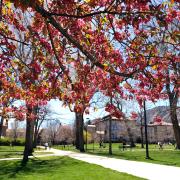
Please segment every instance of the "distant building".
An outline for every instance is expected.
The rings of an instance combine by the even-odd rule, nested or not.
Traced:
[[[148,138],[150,143],[156,143],[160,141],[163,142],[170,142],[175,140],[174,135],[172,123],[168,123],[163,121],[159,122],[150,122],[148,125]]]
[[[113,142],[119,142],[123,140],[124,139],[128,141],[129,141],[130,136],[132,137],[135,142],[138,137],[139,137],[140,133],[140,131],[136,124],[136,122],[135,120],[125,119],[119,119],[115,117],[113,117],[109,116],[113,119],[110,121],[112,122],[111,131],[111,138]],[[94,135],[95,141],[103,140],[104,142],[108,142],[109,140],[109,119],[107,118],[108,116],[106,116],[101,119],[96,119],[92,121],[92,125],[93,123],[96,127],[94,133],[96,134]],[[89,130],[90,128],[87,129],[92,133],[93,132],[93,128],[92,130]],[[100,133],[101,132],[103,133]]]
[[[127,119],[119,119],[115,117],[114,117],[109,116],[112,118],[111,135],[112,142],[121,142],[124,138],[126,141],[130,141],[131,136],[133,138],[134,142],[141,142],[141,126],[139,122],[135,120]],[[150,143],[156,143],[160,141],[165,142],[175,141],[172,123],[169,123],[162,121],[158,123],[156,122],[150,122],[148,125],[148,139]],[[101,140],[105,141],[103,142],[108,142],[109,140],[109,121],[108,116],[105,116],[105,117],[92,120],[91,124],[95,125],[95,128],[88,127],[88,131],[92,134],[95,141],[98,142]],[[144,140],[144,126],[142,126],[143,136]]]

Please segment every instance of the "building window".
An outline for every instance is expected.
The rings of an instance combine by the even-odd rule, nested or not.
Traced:
[[[117,140],[118,139],[116,134],[112,134],[111,139],[113,140]]]
[[[113,123],[111,129],[111,130],[116,131],[114,130],[118,130],[118,128],[117,124]]]

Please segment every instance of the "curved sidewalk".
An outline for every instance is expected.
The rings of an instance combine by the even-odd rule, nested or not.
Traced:
[[[147,179],[152,180],[180,180],[180,167],[169,166],[150,163],[141,162],[126,160],[119,159],[106,157],[99,156],[86,154],[84,153],[79,153],[54,149],[49,150],[53,152],[57,155],[64,156],[68,156],[72,158],[90,163],[96,164],[104,167],[107,168],[121,172],[124,172],[130,174]]]
[[[121,172],[124,172],[135,176],[140,177],[151,180],[180,180],[180,167],[169,166],[143,162],[132,161],[106,157],[82,153],[78,153],[76,152],[59,150],[51,148],[51,149],[46,151],[52,152],[55,154],[38,155],[34,157],[58,156],[68,156],[72,158],[90,163],[100,165],[100,166]],[[3,158],[5,159],[0,159],[0,161],[7,160],[12,160],[23,159],[21,158]],[[34,158],[32,155],[30,158]]]

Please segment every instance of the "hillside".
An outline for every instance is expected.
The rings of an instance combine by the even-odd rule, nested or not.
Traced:
[[[170,115],[170,111],[168,106],[160,106],[147,110],[147,121],[148,123],[153,121],[154,117],[159,116],[166,122],[171,122]],[[177,114],[179,122],[180,124],[180,108],[177,109]],[[140,118],[138,118],[138,123],[140,120]]]

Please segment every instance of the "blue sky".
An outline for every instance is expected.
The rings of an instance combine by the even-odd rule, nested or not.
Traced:
[[[53,115],[51,117],[59,119],[63,124],[70,124],[74,123],[75,117],[75,116],[74,112],[71,112],[68,107],[64,107],[62,106],[62,102],[61,102],[58,100],[52,100],[47,104],[49,105]],[[94,112],[94,108],[90,108],[90,114],[84,115],[85,122],[88,118],[91,120],[96,119],[94,118],[102,117],[108,114],[109,113],[105,112],[105,108],[101,108],[95,111]]]
[[[74,112],[71,112],[68,107],[64,107],[62,106],[62,102],[58,100],[52,100],[48,103],[48,107],[49,105],[51,112],[51,116],[49,116],[53,119],[58,119],[61,123],[65,125],[68,124],[73,124],[75,119],[75,115]],[[102,108],[100,108],[95,111],[94,112],[94,107],[90,108],[90,114],[84,115],[84,118],[85,122],[88,118],[88,120],[92,120],[98,118],[104,117],[104,116],[108,115],[108,114],[103,106],[100,107]],[[134,111],[138,111],[139,107],[136,101],[128,101],[127,101],[125,106],[124,104],[124,113],[127,113],[125,114],[130,115],[130,112]],[[169,104],[167,100],[160,100],[156,103],[146,102],[146,108],[149,109],[150,109],[157,106],[168,106],[168,104]],[[19,105],[23,102],[16,101],[15,105]],[[12,120],[10,121],[9,122],[10,128],[11,126]],[[22,128],[26,124],[22,122]]]
[[[63,124],[73,124],[75,119],[75,115],[74,113],[70,111],[68,107],[62,107],[62,102],[61,102],[58,100],[51,100],[49,103],[50,108],[52,111],[52,117],[55,118],[59,119]],[[96,118],[102,117],[108,114],[105,110],[105,108],[101,108],[94,111],[94,108],[90,108],[90,114],[84,115],[84,120],[86,121],[88,117],[91,121],[92,120]],[[138,111],[139,108],[137,103],[129,101],[124,109],[126,109],[123,111],[127,114],[131,114],[129,113],[133,111]],[[157,106],[168,106],[168,101],[163,100],[159,100],[157,103],[146,102],[146,108],[149,109],[150,109]]]

